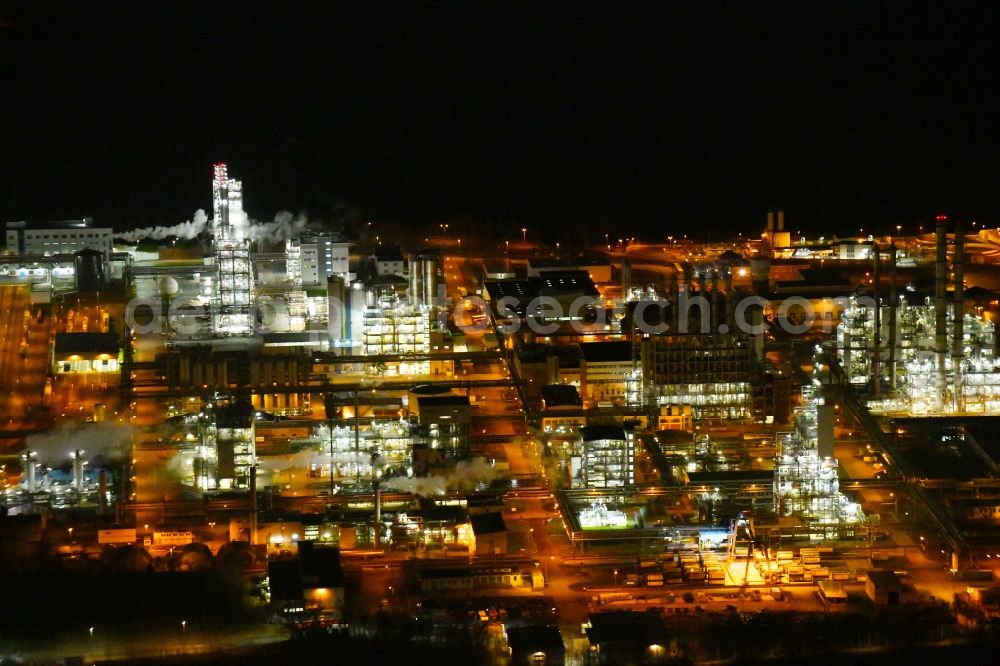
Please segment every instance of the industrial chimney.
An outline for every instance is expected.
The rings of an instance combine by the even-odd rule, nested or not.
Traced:
[[[889,245],[889,306],[888,310],[889,322],[888,363],[890,382],[890,390],[896,391],[896,357],[897,335],[897,313],[898,301],[896,279],[896,247],[893,243]]]
[[[432,256],[428,256],[423,259],[424,305],[433,305],[436,303],[437,291],[437,260]]]
[[[107,496],[108,484],[107,471],[103,468],[99,470],[98,491],[98,511],[100,515],[104,515],[107,511]]]
[[[420,255],[416,253],[411,253],[409,263],[409,299],[411,305],[416,306],[423,304],[423,299],[424,295],[423,290],[423,264]]]
[[[84,488],[84,467],[87,463],[83,458],[84,450],[76,449],[73,455],[73,481],[74,487],[77,491],[82,493]]]
[[[952,360],[954,375],[954,406],[956,412],[961,413],[965,410],[963,390],[962,361],[964,354],[964,232],[960,222],[956,222],[955,231],[953,313],[953,341]]]
[[[679,320],[680,308],[679,304],[680,296],[680,285],[676,269],[670,276],[669,285],[669,295],[671,314],[670,332],[677,333],[679,330]]]
[[[257,540],[258,520],[257,478],[257,466],[255,464],[250,466],[249,471],[250,518],[250,541],[251,545],[256,545]]]
[[[721,306],[719,286],[719,277],[718,270],[714,269],[712,275],[711,313],[710,333],[718,333],[723,316]]]
[[[947,293],[946,289],[947,275],[947,216],[938,214],[936,221],[935,319],[935,351],[937,367],[937,387],[939,398],[942,403],[947,390],[946,379],[947,327]]]
[[[33,451],[27,451],[22,456],[25,463],[25,467],[27,483],[27,490],[30,494],[36,492],[37,488],[37,472],[36,467],[37,453]]]
[[[874,350],[872,360],[874,396],[881,396],[881,314],[880,291],[880,249],[876,242],[872,247],[873,255],[873,276],[874,326],[873,346]]]

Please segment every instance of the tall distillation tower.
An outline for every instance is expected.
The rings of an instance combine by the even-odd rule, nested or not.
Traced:
[[[254,334],[253,289],[253,271],[250,253],[248,219],[243,209],[241,180],[229,179],[226,164],[220,163],[214,166],[213,196],[214,210],[214,246],[218,271],[217,291],[219,295],[219,309],[214,318],[214,333],[225,336],[245,336]]]

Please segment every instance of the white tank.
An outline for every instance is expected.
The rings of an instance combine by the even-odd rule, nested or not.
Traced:
[[[161,295],[171,297],[176,295],[179,291],[179,285],[175,278],[168,276],[162,276],[159,281],[159,290]]]

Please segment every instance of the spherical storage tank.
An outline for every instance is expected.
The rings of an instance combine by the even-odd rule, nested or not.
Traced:
[[[162,296],[173,297],[179,292],[179,285],[176,279],[170,276],[163,276],[159,281],[159,291]]]
[[[76,252],[74,259],[76,290],[81,291],[100,291],[106,286],[106,279],[103,253],[89,248]]]

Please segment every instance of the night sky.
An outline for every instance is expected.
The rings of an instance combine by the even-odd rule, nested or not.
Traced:
[[[594,3],[163,3],[0,3],[0,220],[93,216],[101,223],[123,228],[180,222],[210,204],[210,164],[223,159],[245,184],[247,208],[254,217],[270,219],[281,208],[333,219],[348,205],[372,218],[403,220],[434,228],[441,219],[482,220],[482,228],[548,228],[551,240],[567,229],[590,229],[594,241],[608,231],[662,238],[669,234],[721,235],[728,230],[758,231],[768,207],[784,207],[790,228],[829,233],[928,221],[937,211],[999,225],[1000,89],[1000,3],[967,4],[782,2]]]

